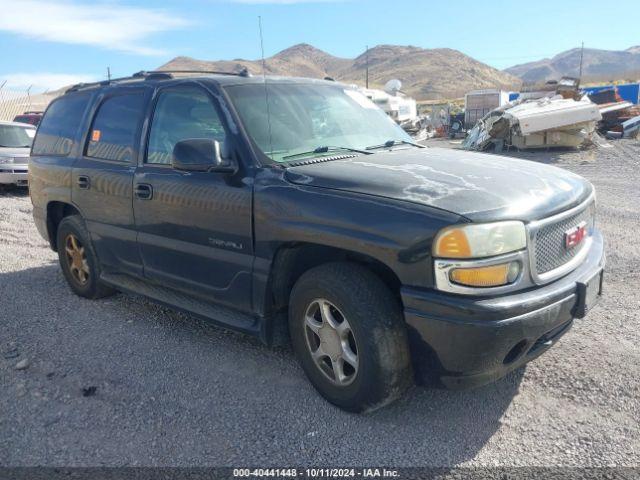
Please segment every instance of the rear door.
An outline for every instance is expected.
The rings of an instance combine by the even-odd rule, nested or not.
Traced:
[[[97,100],[84,138],[82,155],[74,165],[72,177],[72,196],[74,203],[80,207],[92,239],[95,250],[105,269],[142,277],[142,264],[137,246],[132,204],[133,192],[133,178],[138,156],[143,118],[152,90],[147,86],[117,88],[105,91]]]
[[[203,172],[187,172],[174,170],[171,165],[173,147],[179,141],[191,138],[207,138],[225,142],[233,141],[226,128],[217,100],[198,84],[190,83],[162,88],[157,93],[149,130],[147,152],[135,175],[134,188],[134,211],[145,276],[150,280],[201,298],[230,305],[245,311],[250,309],[253,250],[252,241],[252,180],[241,172],[233,175]]]

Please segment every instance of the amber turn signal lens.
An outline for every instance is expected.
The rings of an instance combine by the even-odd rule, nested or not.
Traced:
[[[467,258],[471,256],[471,249],[466,235],[463,230],[455,228],[448,231],[438,239],[437,246],[437,255],[446,258]]]
[[[451,281],[458,284],[475,287],[492,287],[505,285],[514,282],[520,272],[520,266],[518,262],[511,262],[506,264],[496,265],[484,267],[468,268],[459,268],[451,270],[450,275]]]

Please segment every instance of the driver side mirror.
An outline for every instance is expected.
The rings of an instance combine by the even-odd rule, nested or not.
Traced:
[[[237,166],[230,154],[218,140],[198,138],[183,140],[175,144],[173,151],[172,162],[172,167],[177,170],[205,172],[234,173],[237,169]]]

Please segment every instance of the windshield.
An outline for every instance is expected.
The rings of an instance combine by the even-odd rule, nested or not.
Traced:
[[[32,143],[35,133],[35,129],[11,125],[0,125],[0,147],[9,147],[13,148],[26,147],[30,147]]]
[[[295,156],[299,159],[304,157],[303,153],[308,152],[308,156],[332,155],[338,148],[363,150],[372,145],[383,144],[390,141],[411,141],[410,137],[391,119],[371,101],[358,91],[338,85],[267,83],[265,91],[265,84],[236,85],[225,88],[249,134],[260,149],[275,162],[287,161],[287,157]]]

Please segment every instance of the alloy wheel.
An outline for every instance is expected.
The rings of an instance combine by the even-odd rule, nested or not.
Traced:
[[[81,285],[85,285],[89,280],[90,271],[85,251],[85,248],[75,235],[71,234],[68,234],[65,239],[65,252],[69,270],[75,281]]]
[[[316,299],[310,303],[306,311],[304,321],[305,338],[307,347],[316,366],[331,382],[339,386],[346,386],[353,382],[357,374],[359,364],[358,351],[354,335],[348,320],[337,307],[326,299]]]

